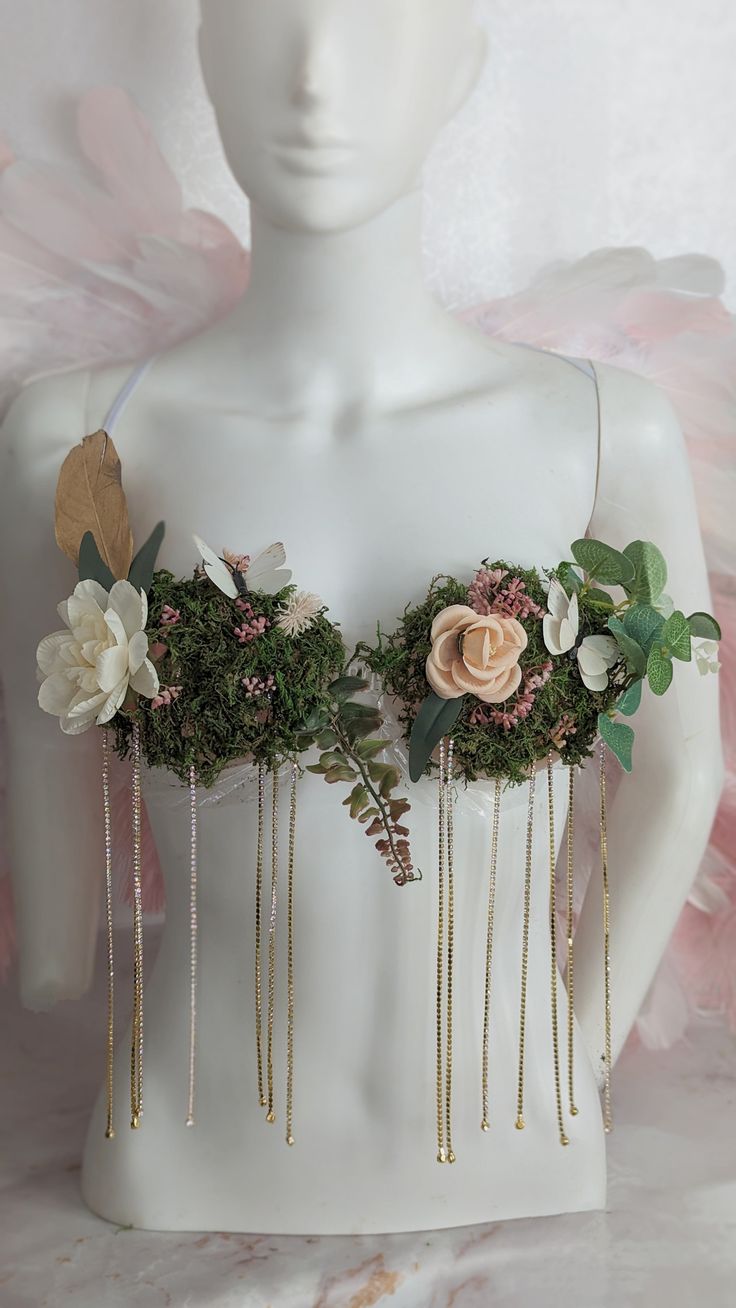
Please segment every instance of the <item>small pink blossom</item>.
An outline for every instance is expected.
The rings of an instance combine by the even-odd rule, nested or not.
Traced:
[[[257,698],[270,693],[275,687],[274,675],[270,674],[264,679],[257,676],[246,677],[241,680],[246,693],[246,698]]]
[[[227,564],[235,571],[246,573],[250,565],[251,560],[249,555],[237,554],[224,548],[222,557]]]
[[[164,657],[167,652],[169,647],[164,643],[158,640],[150,645],[149,656],[154,662]]]
[[[507,569],[479,569],[468,590],[468,604],[478,613],[483,616],[494,614],[504,617],[522,620],[531,617],[541,619],[544,615],[544,611],[526,592],[525,582],[520,577],[513,577],[503,585],[508,575]]]
[[[264,616],[256,616],[251,604],[241,598],[236,601],[236,606],[243,615],[244,620],[241,625],[233,628],[233,633],[242,645],[250,643],[264,633],[271,625],[269,619]]]
[[[160,626],[169,626],[177,624],[181,619],[181,615],[180,610],[172,608],[169,604],[165,604],[162,610],[160,622]]]
[[[569,737],[576,734],[576,727],[574,723],[574,719],[568,714],[563,714],[554,728],[550,733],[550,740],[559,749],[563,749],[566,745]]]
[[[157,710],[163,707],[170,707],[173,702],[179,698],[183,688],[182,686],[168,686],[160,690],[158,695],[152,701],[151,706],[153,710]]]

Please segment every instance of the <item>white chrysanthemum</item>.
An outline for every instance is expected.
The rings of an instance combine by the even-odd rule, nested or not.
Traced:
[[[294,592],[285,602],[278,618],[276,624],[286,635],[293,638],[300,635],[310,627],[324,606],[323,602],[317,595],[306,592]]]
[[[57,608],[68,629],[48,635],[37,647],[38,674],[42,680],[37,701],[44,711],[59,717],[62,730],[67,734],[80,734],[93,724],[103,725],[112,719],[122,704],[129,689],[151,700],[159,691],[159,678],[148,656],[148,640],[145,630],[148,614],[147,596],[125,580],[117,581],[109,593],[94,580],[86,580],[79,583],[71,597]]]

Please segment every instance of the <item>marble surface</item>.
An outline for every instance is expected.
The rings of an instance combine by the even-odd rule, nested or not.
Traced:
[[[699,1301],[714,1308],[736,1303],[736,1039],[721,1029],[699,1026],[675,1049],[657,1056],[638,1048],[627,1049],[615,1071],[615,1129],[609,1144],[609,1191],[607,1212],[505,1223],[417,1235],[327,1239],[155,1234],[111,1227],[86,1211],[79,1194],[79,1160],[87,1117],[101,1075],[104,1014],[102,975],[89,998],[42,1016],[22,1012],[11,984],[0,996],[3,1071],[0,1086],[0,1308],[120,1308],[373,1308],[532,1308],[631,1308],[665,1301],[669,1308],[690,1308]]]

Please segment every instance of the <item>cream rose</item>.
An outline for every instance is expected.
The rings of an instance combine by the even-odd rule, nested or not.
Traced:
[[[37,657],[39,674],[42,679],[37,702],[44,711],[59,717],[62,730],[67,734],[80,734],[95,722],[100,726],[110,721],[121,706],[129,689],[151,700],[159,691],[159,678],[148,656],[148,640],[145,630],[148,613],[146,593],[137,590],[127,581],[117,581],[109,593],[95,581],[86,580],[79,583],[70,599],[59,605],[58,612],[68,628],[44,638],[38,646]]]
[[[438,614],[431,628],[432,649],[426,661],[426,676],[433,690],[441,699],[453,699],[469,693],[486,703],[501,703],[517,691],[522,679],[519,658],[528,643],[527,633],[519,620],[496,615],[482,616],[466,605],[452,605]]]

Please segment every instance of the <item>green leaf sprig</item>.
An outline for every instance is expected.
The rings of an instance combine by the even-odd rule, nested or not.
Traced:
[[[403,821],[410,808],[408,799],[394,794],[401,781],[400,769],[378,758],[392,743],[379,735],[384,721],[378,707],[356,701],[352,697],[367,690],[369,682],[359,676],[343,675],[328,686],[329,706],[314,711],[307,720],[299,737],[300,748],[308,748],[315,743],[322,751],[318,762],[306,770],[323,777],[328,784],[347,783],[353,786],[343,803],[352,818],[364,825],[367,835],[376,841],[376,848],[390,869],[397,886],[421,879],[421,874],[412,864],[408,830]]]

